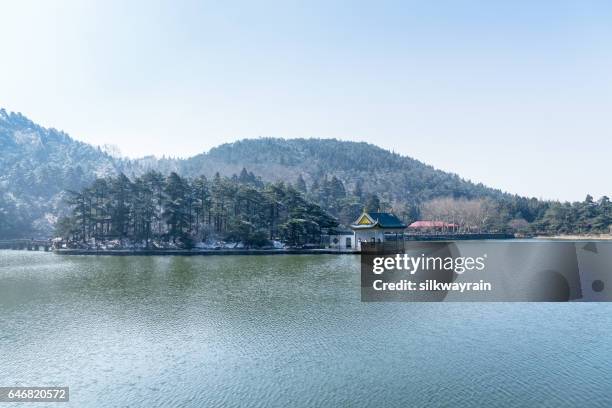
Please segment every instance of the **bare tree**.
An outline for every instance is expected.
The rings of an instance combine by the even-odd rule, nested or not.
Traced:
[[[497,209],[495,203],[490,199],[486,198],[469,200],[464,198],[458,199],[450,197],[443,197],[430,200],[421,206],[421,218],[433,221],[441,221],[447,224],[456,225],[452,228],[458,232],[481,232],[486,229],[488,223],[494,215]]]

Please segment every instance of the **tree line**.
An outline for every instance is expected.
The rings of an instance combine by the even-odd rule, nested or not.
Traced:
[[[589,194],[584,201],[571,203],[533,200],[516,197],[509,199],[496,201],[489,198],[472,199],[443,197],[431,200],[422,204],[419,213],[421,218],[437,221],[442,221],[455,225],[454,229],[459,232],[508,232],[526,234],[551,235],[576,234],[595,234],[610,233],[612,224],[612,204],[606,195],[596,201]]]
[[[147,246],[169,243],[182,247],[192,247],[195,243],[212,239],[221,239],[243,243],[247,246],[266,246],[273,240],[281,240],[292,245],[319,244],[321,234],[335,230],[340,225],[348,226],[364,211],[392,211],[408,224],[419,219],[442,221],[455,225],[452,232],[505,232],[527,234],[582,234],[609,233],[612,222],[612,204],[607,196],[595,201],[590,195],[582,202],[566,203],[540,200],[508,195],[496,198],[473,198],[446,196],[434,198],[421,202],[386,201],[375,194],[365,192],[359,179],[349,188],[338,176],[322,174],[308,183],[301,174],[291,183],[265,183],[251,172],[244,169],[237,175],[223,177],[217,173],[210,180],[205,177],[185,178],[173,172],[168,177],[154,170],[132,180],[123,174],[113,177],[96,179],[91,185],[77,192],[70,192],[69,203],[72,209],[71,216],[59,218],[56,234],[69,240],[77,241],[123,239],[142,242]]]
[[[339,219],[342,224],[348,225],[356,219],[362,211],[389,211],[395,213],[407,224],[417,220],[443,221],[454,226],[451,232],[493,232],[516,233],[527,235],[598,234],[611,233],[612,219],[612,204],[606,195],[597,200],[588,194],[584,201],[572,202],[565,202],[542,200],[507,194],[496,196],[473,197],[461,195],[441,195],[430,199],[422,200],[415,198],[406,201],[398,200],[386,200],[375,194],[364,192],[361,180],[356,180],[351,188],[334,175],[330,176],[323,174],[308,185],[300,174],[294,184],[300,192]],[[443,194],[434,188],[435,194]]]
[[[68,202],[72,210],[70,215],[60,218],[57,223],[57,235],[69,241],[89,242],[92,238],[98,240],[125,239],[141,243],[147,247],[171,244],[184,248],[192,248],[195,243],[213,239],[223,239],[255,247],[269,245],[272,240],[281,240],[292,245],[318,244],[322,233],[337,226],[337,220],[318,205],[307,200],[301,192],[292,185],[281,182],[267,184],[244,169],[240,174],[228,178],[216,174],[210,180],[203,176],[186,179],[173,172],[166,176],[154,170],[132,180],[123,174],[113,177],[96,179],[91,185],[79,191],[70,191]]]

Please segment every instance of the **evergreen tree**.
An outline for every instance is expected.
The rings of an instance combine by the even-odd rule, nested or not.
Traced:
[[[118,177],[112,180],[111,185],[113,199],[110,204],[111,216],[112,222],[111,226],[113,235],[119,238],[128,238],[130,222],[132,208],[131,207],[132,202],[131,198],[132,192],[132,183],[122,172]]]
[[[188,247],[192,244],[189,238],[189,223],[190,219],[188,201],[188,187],[184,180],[173,171],[167,179],[165,190],[165,209],[163,215],[168,227],[168,234],[174,243],[178,243]]]
[[[363,196],[363,193],[361,180],[357,180],[355,187],[353,191],[353,195],[359,200],[362,200]]]
[[[381,202],[379,198],[376,194],[370,194],[365,204],[365,211],[370,212],[377,212],[381,211]]]
[[[307,194],[307,186],[302,174],[300,174],[297,179],[296,183],[296,187],[298,191],[300,191],[303,195]]]
[[[600,233],[611,233],[610,228],[612,225],[612,204],[607,196],[603,196],[598,202],[598,209],[597,214],[592,221],[593,229]]]

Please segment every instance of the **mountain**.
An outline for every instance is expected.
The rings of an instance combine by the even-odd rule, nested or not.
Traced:
[[[96,177],[115,174],[128,169],[129,162],[115,159],[100,149],[73,139],[63,132],[53,129],[43,128],[19,113],[7,113],[5,109],[0,110],[0,237],[39,235],[49,235],[58,215],[65,207],[63,202],[66,190],[79,189],[93,181]]]
[[[351,191],[359,184],[364,193],[373,193],[390,202],[398,201],[412,203],[422,202],[434,197],[445,196],[473,198],[486,196],[494,198],[503,196],[503,192],[467,181],[454,174],[441,171],[412,158],[393,153],[368,143],[343,141],[332,139],[297,139],[262,138],[244,140],[219,146],[206,153],[195,156],[182,162],[179,170],[186,175],[208,174],[219,168],[226,174],[238,173],[244,167],[268,181],[282,180],[292,182],[301,174],[309,185],[328,176],[335,176],[342,181],[345,187]]]
[[[114,176],[122,172],[131,178],[152,169],[167,174],[173,171],[188,177],[203,175],[211,177],[216,173],[229,176],[240,174],[244,168],[264,181],[282,181],[294,183],[302,176],[311,197],[345,221],[358,212],[369,195],[376,194],[380,200],[395,209],[404,206],[406,211],[418,204],[435,197],[489,197],[495,199],[506,197],[501,191],[463,180],[459,176],[441,171],[411,158],[390,152],[370,144],[326,139],[284,139],[270,138],[250,139],[222,145],[187,159],[160,159],[152,157],[131,160],[114,157],[106,153],[104,149],[74,140],[62,131],[41,127],[19,113],[8,113],[0,108],[0,229],[0,237],[29,236],[49,236],[59,215],[66,212],[66,191],[80,190],[98,177]],[[350,191],[351,201],[342,195],[343,190]],[[348,211],[335,207],[346,206]]]

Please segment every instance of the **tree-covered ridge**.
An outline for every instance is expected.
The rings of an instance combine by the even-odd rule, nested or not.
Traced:
[[[186,160],[183,167],[185,174],[197,169],[205,173],[209,162],[215,163],[222,168],[229,166],[232,172],[238,171],[240,167],[247,167],[266,180],[293,179],[300,173],[309,182],[319,181],[326,175],[330,177],[335,176],[344,182],[346,188],[352,190],[359,184],[364,193],[376,194],[389,202],[399,201],[413,205],[423,202],[432,198],[445,196],[473,198],[480,197],[500,197],[504,195],[501,191],[465,180],[456,175],[438,170],[417,160],[391,152],[367,143],[343,141],[332,139],[295,139],[262,138],[243,140],[213,148],[207,153]]]
[[[294,185],[309,198],[338,218],[342,224],[347,225],[354,221],[363,210],[372,211],[389,211],[394,213],[407,224],[417,220],[443,221],[457,226],[454,232],[492,232],[515,233],[531,235],[588,234],[610,233],[612,225],[612,205],[607,195],[596,201],[589,194],[583,202],[564,203],[553,201],[547,201],[507,194],[488,196],[441,196],[417,202],[389,201],[374,194],[365,192],[359,180],[352,189],[347,188],[339,178],[325,175],[309,184],[299,175]]]
[[[444,172],[415,160],[369,144],[328,139],[296,139],[260,138],[225,144],[188,159],[146,157],[135,160],[123,159],[109,155],[103,149],[76,141],[63,132],[39,126],[22,115],[0,109],[0,238],[27,237],[51,237],[58,217],[69,212],[66,204],[67,190],[80,191],[98,178],[115,177],[122,173],[133,181],[149,172],[159,172],[165,177],[173,173],[194,180],[203,175],[212,181],[217,172],[221,177],[257,180],[256,190],[266,189],[267,184],[284,181],[286,186],[290,183],[306,198],[337,218],[341,224],[348,225],[364,209],[393,211],[407,223],[430,216],[427,211],[444,202],[455,202],[457,211],[440,208],[433,212],[436,217],[454,219],[461,208],[486,208],[492,214],[481,227],[496,231],[520,231],[549,234],[607,232],[609,200],[605,197],[599,200],[588,199],[583,202],[562,203],[512,195],[462,179],[457,175]],[[245,176],[241,171],[244,167],[250,169]],[[476,204],[485,199],[486,205]]]
[[[173,172],[167,177],[158,172],[149,172],[132,180],[123,174],[113,177],[96,179],[93,184],[82,190],[70,194],[71,215],[59,220],[57,234],[69,241],[91,242],[92,237],[98,242],[112,240],[129,240],[147,247],[161,247],[169,245],[190,248],[196,243],[214,239],[223,239],[235,242],[240,242],[246,246],[264,246],[275,240],[281,240],[292,245],[319,244],[322,233],[337,226],[337,220],[317,205],[310,202],[295,188],[282,182],[265,184],[251,173],[244,170],[240,175],[229,178],[217,174],[210,180],[204,176],[193,178],[184,178]]]
[[[82,188],[98,176],[116,174],[127,165],[127,162],[119,160],[106,154],[99,148],[74,140],[61,131],[41,127],[19,113],[7,113],[4,109],[0,109],[0,237],[49,236],[58,213],[62,212],[64,208],[63,200],[66,190]]]

